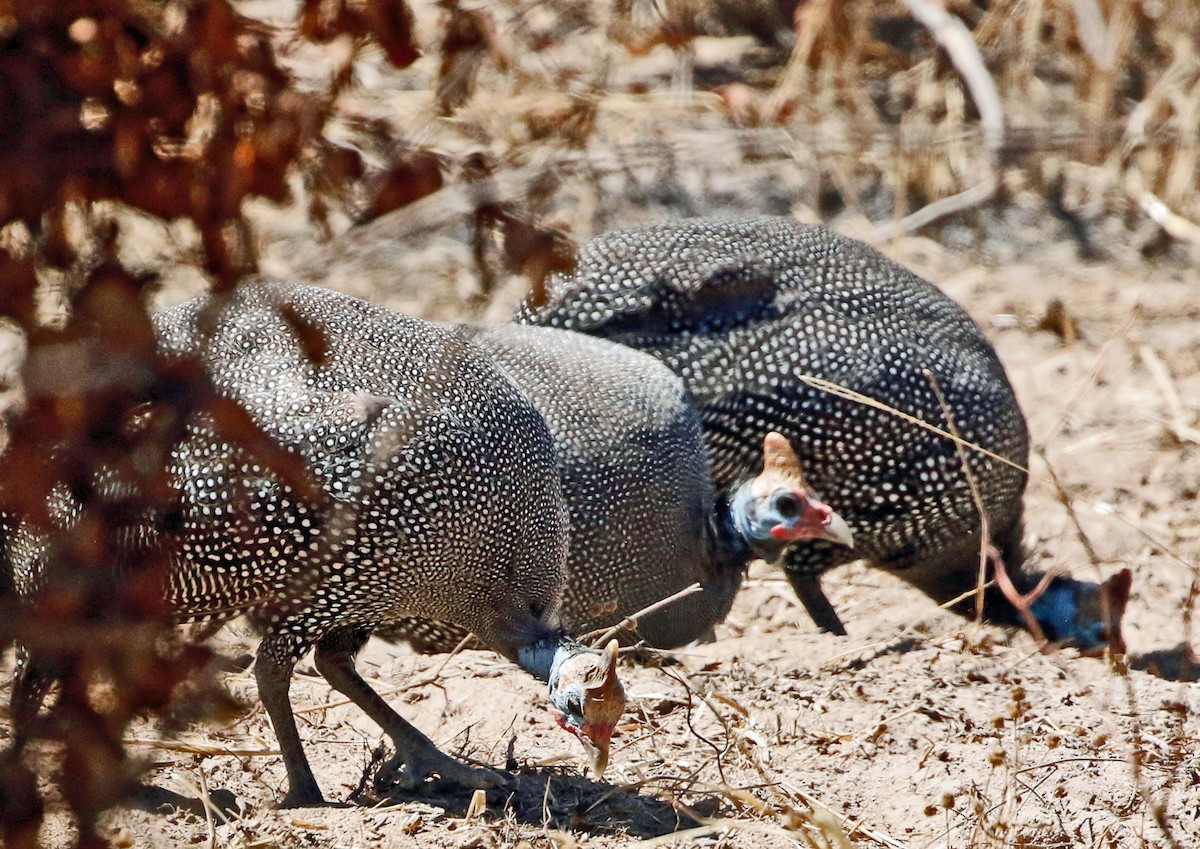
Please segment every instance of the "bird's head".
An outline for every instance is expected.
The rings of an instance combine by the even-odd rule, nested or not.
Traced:
[[[750,544],[757,555],[769,561],[777,560],[791,542],[809,539],[823,539],[853,548],[853,534],[844,519],[827,505],[815,498],[809,490],[798,459],[787,439],[779,433],[769,432],[764,439],[763,470],[758,476],[740,485],[731,499],[730,510],[734,527]]]
[[[568,649],[560,649],[549,678],[550,711],[560,727],[576,736],[587,750],[592,771],[598,778],[602,775],[608,761],[611,736],[625,705],[625,693],[616,671],[618,644],[613,639],[603,651],[594,651],[576,643]]]
[[[1124,653],[1126,649],[1121,630],[1122,618],[1130,595],[1131,571],[1125,568],[1100,584],[1079,581],[1068,577],[1055,577],[1041,594],[1030,606],[1030,610],[1049,641],[1078,649],[1088,655],[1101,654],[1107,646],[1115,653]]]

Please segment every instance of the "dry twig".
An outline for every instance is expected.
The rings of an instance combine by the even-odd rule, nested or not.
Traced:
[[[976,592],[975,617],[977,623],[982,622],[984,603],[984,588],[987,581],[987,564],[990,545],[990,521],[978,485],[960,441],[958,432],[952,411],[936,377],[928,368],[922,370],[940,406],[950,432],[956,438],[955,447],[979,517],[981,538]],[[996,552],[996,561],[1000,560],[999,552]],[[1006,573],[1003,580],[1007,581]]]
[[[943,437],[962,447],[975,451],[987,457],[1024,472],[1028,473],[1028,468],[1012,460],[964,439],[950,432],[868,396],[834,382],[807,375],[796,375],[802,382],[833,395],[865,405],[885,412],[909,423]]]
[[[1142,344],[1139,348],[1139,355],[1163,397],[1170,423],[1170,430],[1180,442],[1188,441],[1200,444],[1200,430],[1192,426],[1176,389],[1169,370],[1158,354],[1148,345]]]
[[[703,591],[699,582],[695,582],[679,591],[647,606],[625,618],[615,625],[606,629],[597,629],[580,636],[579,641],[584,642],[591,641],[592,648],[598,648],[604,645],[622,631],[629,630],[636,630],[640,618],[657,611],[679,600]]]
[[[428,675],[423,678],[390,688],[377,690],[379,696],[388,696],[420,688],[437,682],[448,663],[474,639],[474,635],[468,634],[444,657],[439,665]],[[294,715],[301,715],[353,704],[350,699],[341,699],[293,710]]]
[[[914,232],[944,217],[977,207],[985,203],[996,195],[997,181],[994,174],[988,174],[982,182],[954,195],[934,201],[899,220],[876,225],[876,237],[883,241],[888,241]]]

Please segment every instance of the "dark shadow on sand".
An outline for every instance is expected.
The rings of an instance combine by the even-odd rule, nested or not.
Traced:
[[[656,837],[702,824],[691,812],[703,817],[715,815],[719,803],[715,798],[702,800],[689,810],[632,788],[626,788],[590,780],[574,773],[541,768],[508,772],[508,786],[487,791],[487,811],[481,816],[485,820],[501,819],[511,814],[520,823],[541,827],[596,834],[624,834],[638,838]],[[380,807],[415,802],[442,808],[452,817],[465,817],[474,792],[436,779],[413,792],[394,789],[381,795],[363,791],[346,801],[330,801],[330,807]],[[128,808],[163,813],[181,809],[204,819],[204,801],[152,785],[143,785],[126,803]],[[231,821],[250,809],[227,789],[213,789],[209,795],[217,821]]]
[[[1131,669],[1143,671],[1167,681],[1182,682],[1195,682],[1200,680],[1200,664],[1190,646],[1184,642],[1170,648],[1129,655],[1128,662]]]
[[[487,791],[487,819],[501,818],[511,813],[519,822],[535,826],[596,834],[619,833],[641,838],[655,837],[703,824],[692,812],[702,817],[713,816],[718,806],[717,799],[706,799],[687,809],[638,790],[590,780],[576,773],[543,768],[506,772],[510,779],[508,786]],[[465,816],[473,792],[435,781],[416,792],[393,790],[381,798],[367,795],[354,800],[366,804],[384,804],[417,801],[442,807],[453,816]]]
[[[142,784],[134,794],[125,801],[126,808],[154,813],[167,813],[173,811],[186,811],[202,819],[206,817],[205,805],[201,799],[187,796],[155,785]],[[225,789],[215,789],[209,793],[209,801],[213,809],[214,818],[219,822],[228,822],[244,814],[248,809],[241,803],[233,792]]]

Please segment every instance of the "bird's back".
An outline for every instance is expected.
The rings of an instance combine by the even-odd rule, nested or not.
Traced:
[[[179,520],[166,530],[147,522],[130,530],[131,544],[165,545],[171,553],[169,599],[181,618],[219,618],[247,612],[265,623],[294,619],[314,635],[341,626],[371,626],[416,612],[458,622],[490,642],[513,624],[523,627],[558,602],[566,547],[565,511],[555,470],[553,443],[538,413],[493,362],[477,348],[435,326],[324,289],[274,284],[242,286],[222,302],[199,298],[155,316],[160,348],[165,357],[197,356],[218,395],[237,402],[256,426],[295,459],[314,485],[308,493],[270,464],[252,432],[232,426],[215,409],[203,409],[190,420],[186,437],[172,454],[170,473],[181,494]]]
[[[640,621],[639,635],[656,646],[679,646],[702,636],[727,614],[741,577],[742,563],[718,563],[711,527],[715,497],[699,418],[679,378],[652,357],[624,346],[569,331],[508,325],[473,331],[472,340],[490,354],[513,378],[542,414],[556,442],[560,475],[570,515],[571,547],[563,608],[564,623],[576,632],[607,626],[700,580],[704,590]]]
[[[574,634],[607,627],[699,581],[703,590],[639,619],[635,637],[657,647],[676,647],[706,636],[727,614],[741,581],[745,558],[725,557],[714,529],[714,495],[700,420],[678,377],[651,356],[605,340],[556,329],[505,325],[486,328],[461,327],[457,330],[495,359],[543,416],[556,444],[558,470],[570,521],[570,547],[561,613],[564,626]],[[412,618],[385,628],[381,634],[392,639],[404,639],[422,651],[445,651],[454,647],[466,634],[442,622]]]

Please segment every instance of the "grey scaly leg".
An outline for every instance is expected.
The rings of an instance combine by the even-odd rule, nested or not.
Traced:
[[[820,630],[838,636],[845,636],[847,632],[838,614],[821,587],[818,576],[810,573],[786,570],[786,575],[806,611]]]
[[[277,738],[289,780],[289,790],[280,803],[280,807],[300,807],[320,805],[325,801],[303,750],[289,698],[290,682],[295,664],[308,648],[284,634],[275,633],[265,636],[258,648],[255,670],[259,696],[269,716]]]
[[[366,682],[358,673],[354,664],[354,657],[371,632],[362,628],[342,628],[329,633],[318,642],[314,656],[316,668],[331,686],[350,699],[384,730],[396,746],[397,753],[390,761],[382,766],[376,778],[377,788],[393,782],[405,790],[412,790],[434,773],[464,788],[487,789],[504,784],[503,776],[490,770],[468,766],[443,753],[424,735],[393,710]]]

